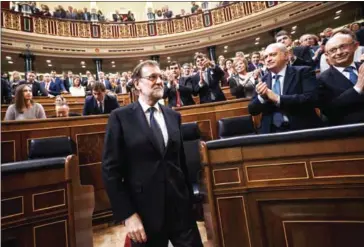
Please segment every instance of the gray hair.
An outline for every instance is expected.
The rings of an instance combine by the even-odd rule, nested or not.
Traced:
[[[287,49],[287,48],[284,44],[280,43],[273,43],[269,45],[268,45],[266,49],[267,50],[269,48],[274,47],[278,47],[276,48],[280,49],[280,51],[284,53],[288,52]]]

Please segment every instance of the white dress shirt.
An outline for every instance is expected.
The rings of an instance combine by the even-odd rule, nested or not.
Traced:
[[[165,146],[167,146],[168,140],[168,133],[164,117],[161,109],[158,103],[158,101],[153,107],[157,108],[156,109],[154,113],[154,117],[161,129],[164,141]],[[139,99],[138,100],[141,106],[146,117],[147,121],[150,127],[150,113],[149,108],[152,107],[147,104],[139,97]]]
[[[346,67],[342,67],[332,66],[335,68],[341,73],[348,79],[350,80],[350,73],[346,71],[344,71]],[[353,69],[353,71],[358,77],[358,72],[356,66],[354,62],[353,61],[351,65],[348,66],[351,66],[356,69]],[[363,93],[361,89],[359,87],[355,86],[354,85],[354,90],[356,90],[359,94]]]

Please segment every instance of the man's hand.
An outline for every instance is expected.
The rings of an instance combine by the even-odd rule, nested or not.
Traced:
[[[127,219],[125,221],[125,226],[127,230],[129,236],[131,240],[137,243],[144,243],[147,241],[147,237],[141,220],[138,214],[136,213],[135,213]]]
[[[358,79],[355,86],[356,87],[360,89],[363,94],[364,90],[364,64],[361,64],[360,68],[359,66],[358,75]]]
[[[256,91],[262,98],[267,99],[267,95],[268,89],[267,84],[263,82],[259,79],[259,83],[256,86]]]
[[[213,67],[214,66],[214,62],[213,64],[209,59],[205,58],[202,64],[204,68]]]
[[[204,84],[203,75],[203,71],[201,70],[199,70],[200,79],[199,83],[203,85]]]
[[[273,90],[268,89],[267,92],[267,97],[268,99],[276,104],[278,103],[279,96],[272,91]]]
[[[296,57],[293,52],[293,48],[294,47],[291,46],[287,47],[287,48],[289,60],[291,63],[295,61],[296,59]]]

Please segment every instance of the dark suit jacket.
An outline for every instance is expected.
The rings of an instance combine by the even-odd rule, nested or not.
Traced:
[[[104,79],[105,83],[106,84],[104,84],[107,90],[112,90],[112,86],[110,82],[108,80]],[[99,80],[100,82],[102,81],[100,80]]]
[[[227,100],[226,99],[220,87],[219,82],[224,79],[223,78],[224,76],[224,72],[219,66],[215,66],[213,69],[209,68],[207,69],[209,78],[209,84],[205,83],[203,87],[200,87],[199,83],[200,79],[200,74],[198,71],[195,75],[191,76],[194,89],[194,93],[195,95],[199,95],[200,99],[200,103],[207,103],[221,101]],[[211,99],[211,93],[213,93],[215,97],[215,101]]]
[[[249,63],[248,66],[248,72],[249,72],[253,71],[257,69],[253,63]],[[258,69],[259,67],[262,68],[263,66],[263,64],[258,64]]]
[[[51,81],[50,84],[48,93],[53,95],[55,96],[61,94],[61,92],[62,90],[60,81],[56,81],[56,82]],[[40,82],[40,84],[46,91],[46,83],[44,82]]]
[[[341,73],[335,68],[331,66],[331,67],[320,74],[318,78],[320,86],[320,95],[319,93],[320,107],[322,112],[328,119],[328,123],[331,125],[348,124],[353,123],[364,122],[364,94],[359,94],[355,91],[354,86],[350,80],[349,80]],[[356,63],[356,67],[359,68],[359,63]]]
[[[96,99],[92,96],[90,96],[86,97],[83,111],[83,115],[90,115],[107,114],[111,113],[114,109],[119,108],[119,105],[116,98],[112,96],[105,94],[104,105],[104,113],[100,112]]]
[[[195,103],[192,97],[193,89],[193,87],[191,77],[180,77],[179,82],[179,87],[180,97],[183,104],[183,106],[192,105],[196,104]],[[164,90],[164,94],[163,98],[168,98],[168,103],[169,107],[176,107],[177,101],[176,93],[176,89],[174,87],[168,88],[165,84]]]
[[[283,113],[289,118],[290,130],[295,130],[318,127],[322,124],[320,119],[317,115],[314,108],[317,102],[317,93],[318,83],[316,79],[314,71],[310,68],[305,66],[287,66],[286,73],[284,78],[283,91],[282,95],[280,97],[280,107],[269,101],[263,104],[258,99],[257,95],[254,96],[248,107],[250,114],[254,116],[262,113],[262,117],[261,126],[258,133],[271,133],[273,113],[278,111]],[[272,79],[270,71],[261,79],[267,83],[268,88],[272,89]]]
[[[123,221],[135,213],[139,213],[147,235],[151,233],[159,233],[165,220],[165,203],[175,205],[176,213],[182,221],[180,226],[188,224],[194,221],[191,212],[191,201],[192,189],[189,182],[181,132],[181,117],[179,113],[160,105],[167,127],[169,140],[164,152],[160,150],[147,121],[139,101],[114,111],[110,115],[105,137],[105,143],[103,151],[102,173],[104,182],[111,204],[114,217],[119,221]],[[168,199],[166,198],[167,190],[172,192],[168,194]]]
[[[309,66],[313,68],[315,68],[316,63],[312,60],[311,52],[310,51],[310,47],[306,46],[297,46],[293,48],[293,52],[296,57],[297,57],[292,66]]]
[[[11,88],[9,82],[5,79],[1,78],[1,103],[4,104],[9,104],[11,101],[12,97],[11,92]]]
[[[40,83],[36,81],[34,81],[32,85],[32,92],[33,96],[48,96],[48,94],[47,89],[46,91],[44,87],[42,87]],[[25,80],[23,80],[19,82],[19,85],[26,84],[27,84],[27,81]]]

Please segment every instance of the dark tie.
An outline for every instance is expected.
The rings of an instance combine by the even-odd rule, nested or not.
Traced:
[[[355,85],[358,79],[358,76],[355,74],[354,69],[356,69],[352,66],[348,66],[350,67],[346,67],[344,70],[345,72],[349,72],[349,80]]]
[[[280,127],[284,121],[283,116],[284,115],[280,112],[274,112],[273,115],[273,123],[276,127]],[[273,76],[273,80],[274,78],[275,80],[273,87],[273,92],[278,95],[281,95],[281,91],[280,82],[279,77],[280,79],[280,75],[277,75]]]
[[[100,102],[99,105],[99,109],[100,113],[103,113],[102,104],[102,102]]]
[[[163,135],[160,127],[158,123],[154,117],[154,113],[157,109],[155,107],[151,107],[149,108],[150,116],[150,126],[152,130],[153,134],[155,137],[159,147],[162,152],[164,152],[165,147]]]

